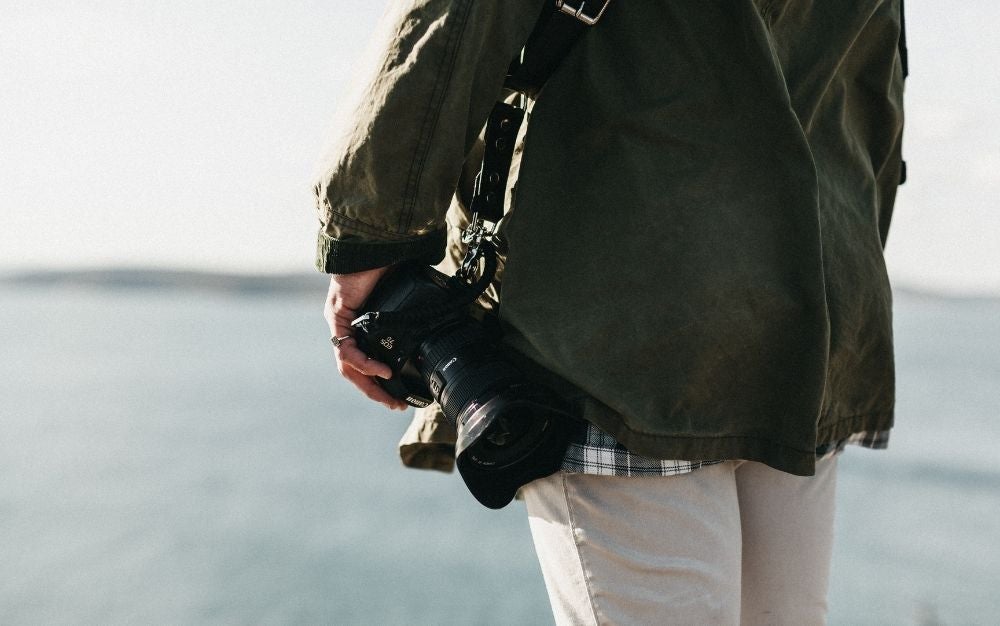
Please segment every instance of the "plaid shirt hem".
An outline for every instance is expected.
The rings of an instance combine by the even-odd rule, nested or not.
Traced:
[[[565,455],[561,469],[566,472],[608,476],[671,476],[689,473],[705,466],[721,463],[721,460],[662,460],[645,457],[631,453],[613,437],[589,422],[586,428],[581,428],[571,441]],[[889,430],[870,432],[859,432],[841,440],[818,446],[816,452],[818,460],[832,457],[851,444],[874,449],[884,449],[888,446]]]

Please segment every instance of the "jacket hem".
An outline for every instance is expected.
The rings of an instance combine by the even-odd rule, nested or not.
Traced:
[[[881,411],[854,415],[834,419],[830,418],[820,419],[821,426],[817,432],[817,444],[833,442],[853,434],[861,432],[869,432],[890,430],[894,423],[894,406]]]
[[[812,476],[815,472],[816,446],[806,449],[770,438],[747,434],[696,436],[669,434],[655,434],[637,431],[622,423],[620,417],[588,405],[585,410],[586,418],[610,434],[632,452],[653,458],[690,460],[732,460],[736,459],[760,462],[780,471],[802,476]],[[816,445],[838,441],[858,432],[889,430],[893,422],[893,409],[884,412],[861,414],[842,418],[831,424],[825,424],[817,430]]]
[[[429,406],[416,411],[409,426],[398,444],[398,450],[402,464],[409,468],[434,470],[449,473],[453,471],[455,463],[456,430],[447,420],[437,403],[433,403]]]

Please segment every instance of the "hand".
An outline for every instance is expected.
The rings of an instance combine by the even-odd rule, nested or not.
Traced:
[[[377,376],[386,379],[392,377],[392,370],[388,365],[369,359],[358,347],[353,337],[355,330],[349,325],[360,313],[360,308],[380,278],[387,272],[389,268],[378,268],[355,273],[331,275],[329,289],[324,309],[324,316],[328,323],[332,337],[352,336],[334,349],[339,373],[369,398],[391,409],[406,410],[410,405],[393,397],[376,383],[373,377]]]

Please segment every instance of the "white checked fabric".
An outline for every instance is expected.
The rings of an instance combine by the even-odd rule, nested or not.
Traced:
[[[631,453],[613,437],[589,422],[585,427],[580,428],[571,440],[563,461],[562,470],[567,472],[609,476],[670,476],[688,473],[705,466],[721,463],[721,460],[662,460],[645,457]],[[851,444],[874,449],[884,449],[888,446],[889,430],[856,433],[840,441],[817,446],[817,460],[835,455]]]

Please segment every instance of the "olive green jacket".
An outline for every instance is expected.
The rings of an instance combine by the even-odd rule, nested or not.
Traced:
[[[531,111],[519,177],[502,233],[507,252],[499,309],[506,343],[526,368],[573,400],[581,414],[637,453],[655,458],[757,460],[793,474],[813,473],[816,444],[893,425],[894,383],[890,290],[882,254],[901,169],[903,66],[897,46],[900,30],[900,0],[723,0],[632,2],[613,0],[602,21],[581,39],[547,84]],[[459,176],[503,82],[508,62],[525,41],[542,7],[542,0],[406,0],[386,20],[378,62],[346,130],[338,137],[316,187],[320,222],[318,268],[345,274],[410,258],[436,263],[445,255],[448,209],[462,210]]]

